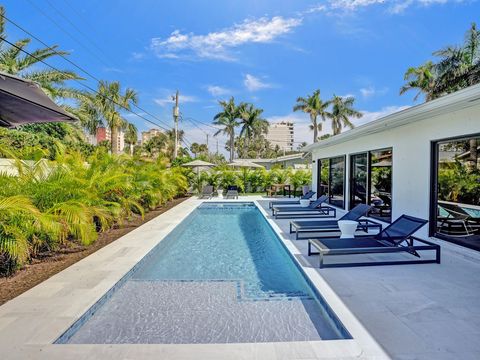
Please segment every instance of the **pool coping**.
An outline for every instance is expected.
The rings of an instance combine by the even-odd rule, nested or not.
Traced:
[[[311,267],[289,240],[283,237],[280,229],[257,201],[264,198],[251,196],[237,200],[223,200],[227,202],[253,202],[311,281],[354,339],[299,342],[265,343],[214,344],[146,344],[90,345],[52,344],[80,318],[146,255],[201,203],[209,200],[189,199],[162,214],[110,244],[59,273],[12,300],[0,306],[0,346],[3,359],[62,359],[66,358],[93,359],[145,358],[192,359],[204,358],[213,359],[294,359],[303,358],[320,359],[336,357],[349,358],[365,358],[388,359],[388,356],[353,315],[323,279],[318,271]]]

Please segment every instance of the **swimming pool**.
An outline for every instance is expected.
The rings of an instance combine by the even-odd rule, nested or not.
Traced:
[[[296,341],[344,339],[350,336],[320,295],[315,290],[254,203],[214,203],[208,202],[199,206],[64,334],[55,343],[98,344],[146,343],[155,344],[182,343],[228,343]]]

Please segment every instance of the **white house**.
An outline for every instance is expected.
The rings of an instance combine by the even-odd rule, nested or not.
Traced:
[[[306,147],[306,151],[312,151],[313,179],[313,188],[319,194],[328,194],[331,204],[347,210],[359,203],[368,203],[374,206],[370,216],[389,222],[404,213],[430,220],[428,225],[418,232],[419,237],[433,236],[475,249],[480,250],[480,85],[476,85],[438,99],[406,109]]]

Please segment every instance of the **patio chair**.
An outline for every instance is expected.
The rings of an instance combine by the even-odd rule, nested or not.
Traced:
[[[343,220],[350,220],[358,222],[358,228],[356,229],[368,233],[369,229],[377,228],[380,233],[382,230],[382,224],[366,219],[361,219],[361,217],[366,215],[371,208],[371,205],[359,204],[337,220],[296,220],[290,222],[290,233],[296,232],[296,240],[301,239],[299,236],[301,232],[334,232],[339,231],[338,221]],[[332,237],[327,235],[325,236],[314,236],[317,237]],[[307,238],[312,238],[312,236],[308,236]]]
[[[213,186],[211,185],[207,185],[203,187],[202,192],[199,197],[200,197],[200,199],[208,198],[208,199],[212,197],[213,195]]]
[[[447,212],[448,216],[437,216],[439,233],[443,233],[452,236],[456,236],[463,237],[475,235],[480,229],[480,217],[474,217],[457,204],[439,201],[437,205]]]
[[[296,217],[327,217],[336,218],[336,209],[330,206],[322,205],[327,200],[329,196],[323,195],[321,197],[314,201],[310,203],[309,207],[291,206],[272,206],[272,215],[277,219],[281,217],[293,218]]]
[[[275,205],[300,205],[300,200],[293,201],[283,200],[278,200],[274,201],[270,201],[269,204],[269,209],[270,209]],[[299,199],[303,200],[307,200],[312,198],[315,194],[315,192],[310,190],[304,195]]]
[[[227,191],[225,198],[228,199],[238,199],[238,187],[236,186],[228,186]]]
[[[421,239],[412,236],[415,232],[426,224],[426,220],[421,219],[406,215],[402,215],[385,229],[375,236],[363,236],[356,238],[348,238],[310,239],[308,245],[308,255],[320,254],[319,264],[319,268],[385,265],[429,263],[440,263],[440,246],[431,242]],[[399,260],[387,260],[356,262],[347,262],[328,264],[323,263],[326,256],[343,255],[376,254],[388,254],[390,253],[404,253],[418,258],[421,260],[407,260],[403,259]],[[417,251],[429,251],[427,250],[435,251],[435,259],[420,259],[420,255]],[[318,252],[312,252],[312,246],[318,250]]]

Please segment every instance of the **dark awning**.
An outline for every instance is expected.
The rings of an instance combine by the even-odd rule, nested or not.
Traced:
[[[0,72],[0,126],[7,127],[14,127],[28,123],[57,122],[67,122],[76,120],[73,116],[57,105],[47,96],[37,84],[31,81],[19,78],[18,77]]]

